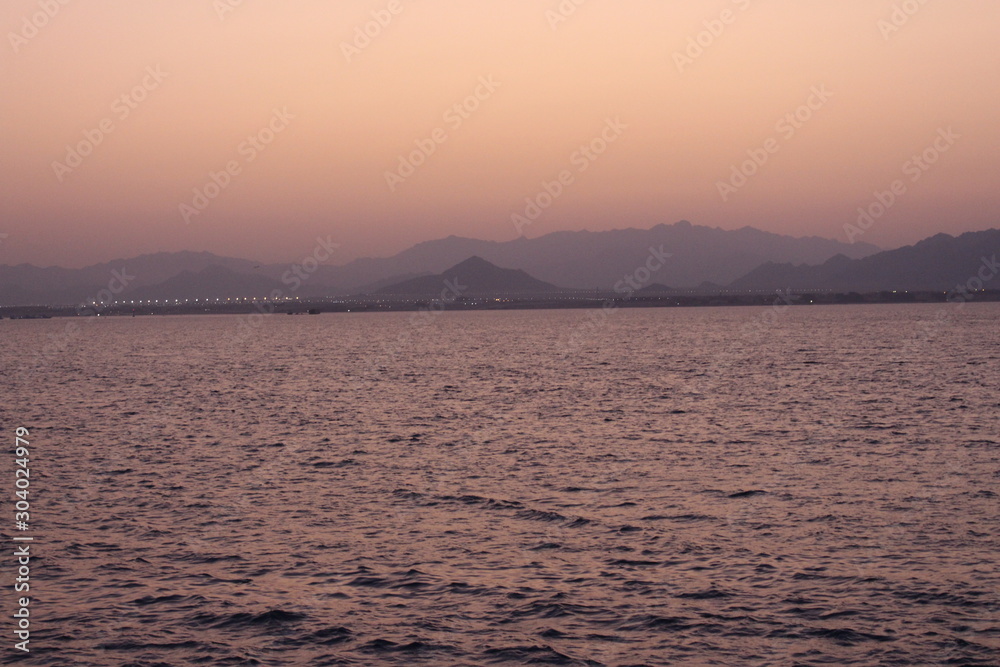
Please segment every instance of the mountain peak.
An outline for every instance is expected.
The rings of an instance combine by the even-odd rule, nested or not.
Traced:
[[[965,233],[957,238],[947,234],[938,234],[913,245],[860,258],[850,258],[841,254],[835,255],[820,265],[764,264],[731,284],[730,288],[760,290],[783,289],[819,289],[842,292],[871,292],[897,290],[920,291],[946,291],[968,283],[981,269],[985,256],[1000,251],[1000,229]]]
[[[398,283],[382,288],[377,292],[392,295],[434,296],[441,292],[442,288],[448,289],[448,283],[461,286],[462,296],[477,295],[526,294],[559,291],[554,285],[535,279],[523,270],[501,268],[478,256],[472,256],[437,275],[423,276]]]
[[[788,283],[777,278],[801,265],[819,267],[840,253],[851,261],[838,257],[826,266],[831,275],[854,271],[854,261],[880,252],[876,246],[814,237],[800,238],[747,227],[740,230],[703,226],[681,220],[638,228],[591,231],[557,231],[509,241],[492,241],[452,236],[420,243],[390,257],[357,259],[344,264],[323,263],[301,284],[303,296],[328,296],[370,293],[420,277],[438,281],[438,294],[442,275],[468,285],[467,276],[475,278],[480,288],[522,286],[527,291],[559,288],[608,290],[643,266],[652,268],[646,283],[668,285],[678,290],[694,289],[706,282],[728,286],[760,268],[753,281]],[[105,286],[114,270],[136,277],[127,286],[128,299],[136,289],[160,298],[196,298],[203,295],[257,295],[288,288],[289,263],[270,264],[194,251],[153,253],[77,269],[0,266],[0,306],[33,303],[75,303],[92,296]],[[988,233],[978,232],[956,238],[941,233],[914,246],[924,255],[943,253],[954,243],[970,252],[995,247]],[[906,284],[923,284],[907,276]],[[811,287],[822,283],[811,279],[805,282]],[[650,259],[670,256],[665,262]]]
[[[477,255],[474,255],[454,266],[449,270],[457,270],[461,269],[468,270],[473,270],[483,268],[498,268],[497,266]]]

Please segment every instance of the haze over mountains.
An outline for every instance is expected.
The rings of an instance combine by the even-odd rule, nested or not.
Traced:
[[[818,266],[766,263],[730,284],[732,290],[773,290],[791,286],[801,290],[831,290],[843,292],[904,291],[947,291],[978,277],[986,288],[1000,289],[999,268],[990,268],[996,266],[996,256],[1000,254],[1000,228],[985,231],[965,233],[958,237],[939,234],[913,245],[854,260],[839,254]],[[980,267],[987,268],[980,275]]]
[[[969,233],[955,239],[943,233],[910,247],[884,252],[867,243],[849,244],[817,237],[797,238],[746,228],[731,231],[682,223],[657,225],[649,229],[626,229],[602,232],[557,232],[533,239],[496,242],[454,237],[421,243],[392,257],[358,259],[343,265],[322,265],[310,274],[291,264],[264,265],[248,260],[195,252],[159,253],[77,269],[41,268],[29,265],[0,266],[0,305],[78,304],[110,289],[117,299],[150,300],[237,298],[263,298],[279,289],[283,295],[304,298],[363,294],[424,296],[441,292],[444,280],[476,281],[472,292],[542,293],[565,289],[607,290],[645,264],[652,248],[671,255],[669,260],[651,274],[648,282],[677,290],[746,290],[799,289],[855,291],[949,289],[975,273],[982,259],[1000,251],[1000,230]]]
[[[81,269],[41,268],[30,265],[0,266],[0,305],[45,304],[72,304],[92,298],[113,279],[113,272],[124,270],[126,287],[115,295],[132,299],[187,299],[223,297],[259,297],[276,289],[302,297],[331,296],[373,292],[408,279],[437,274],[474,256],[504,268],[523,270],[537,280],[567,289],[611,289],[613,285],[645,262],[650,247],[661,247],[674,256],[655,276],[655,280],[678,288],[695,287],[706,281],[726,285],[767,261],[818,264],[839,253],[852,257],[863,257],[879,251],[877,247],[865,243],[849,244],[815,237],[797,238],[746,228],[730,231],[682,223],[655,226],[650,229],[626,229],[601,232],[557,232],[533,239],[521,238],[507,242],[490,242],[453,236],[416,245],[392,257],[358,259],[342,265],[325,264],[300,283],[289,275],[291,264],[263,265],[253,261],[199,252],[159,253],[99,264]]]
[[[432,296],[446,301],[462,296],[479,296],[503,293],[509,295],[533,295],[563,291],[560,287],[535,279],[522,270],[500,268],[479,257],[474,256],[448,269],[440,274],[423,276],[411,279],[379,289],[376,293],[395,296]]]
[[[329,267],[331,281],[355,290],[366,286],[358,280],[372,282],[407,273],[414,275],[438,272],[472,256],[478,256],[498,266],[523,270],[537,279],[562,287],[576,289],[609,289],[645,262],[652,246],[673,254],[671,260],[656,273],[654,280],[680,288],[693,288],[706,281],[727,284],[767,261],[818,264],[839,253],[852,257],[864,257],[880,251],[875,245],[857,243],[853,245],[816,237],[798,238],[764,232],[748,227],[734,231],[698,226],[683,221],[672,225],[659,224],[649,229],[625,229],[601,232],[556,232],[533,239],[521,238],[506,242],[484,241],[453,236],[419,244],[390,258],[356,260],[342,267]]]

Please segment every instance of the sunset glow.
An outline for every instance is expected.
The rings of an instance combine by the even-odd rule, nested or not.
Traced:
[[[452,234],[499,241],[572,229],[601,230],[689,219],[697,224],[850,240],[844,229],[898,179],[906,186],[863,238],[888,249],[943,231],[954,233],[996,226],[1000,91],[999,4],[988,0],[795,2],[754,0],[587,2],[384,0],[336,3],[300,0],[219,0],[74,2],[10,0],[0,13],[6,35],[0,71],[5,83],[0,112],[6,140],[0,159],[3,182],[0,263],[75,266],[161,250],[199,250],[280,262],[307,251],[319,234],[334,236],[347,259],[391,254],[419,242]],[[942,131],[956,137],[945,153],[933,148]],[[609,121],[623,129],[612,143],[601,138]],[[516,216],[535,212],[529,224],[515,225]],[[911,169],[924,154],[934,162]]]

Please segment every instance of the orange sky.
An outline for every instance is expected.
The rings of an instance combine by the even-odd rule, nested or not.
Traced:
[[[341,245],[342,258],[391,254],[417,242],[452,234],[500,241],[569,229],[607,229],[678,221],[729,228],[751,225],[774,232],[848,239],[844,228],[898,179],[904,193],[858,238],[890,248],[937,233],[998,227],[1000,156],[1000,4],[994,0],[618,0],[475,0],[171,0],[61,0],[6,0],[0,9],[3,149],[0,153],[0,263],[77,266],[161,250],[201,250],[278,262],[299,258],[327,234]],[[419,147],[430,153],[411,174],[399,161]],[[750,178],[730,180],[733,170],[755,154],[762,165],[746,165]],[[547,206],[517,227],[511,216],[532,213],[527,197]],[[905,164],[928,149],[934,165]],[[380,17],[367,42],[355,34]],[[82,144],[83,157],[67,156],[67,147]],[[917,10],[894,18],[894,5]],[[948,127],[956,137],[933,145]],[[594,140],[600,155],[580,151]]]

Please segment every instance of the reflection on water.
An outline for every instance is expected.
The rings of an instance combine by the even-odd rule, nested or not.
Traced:
[[[940,306],[795,308],[761,319],[761,309],[625,310],[583,329],[583,311],[447,313],[417,328],[408,314],[328,315],[312,318],[265,317],[247,336],[234,317],[129,318],[88,323],[27,376],[11,371],[66,328],[66,320],[1,322],[5,430],[27,425],[34,439],[33,520],[38,528],[33,649],[19,664],[58,665],[524,665],[827,665],[996,664],[1000,633],[997,557],[1000,334],[995,304],[961,309],[928,341],[912,336]]]

